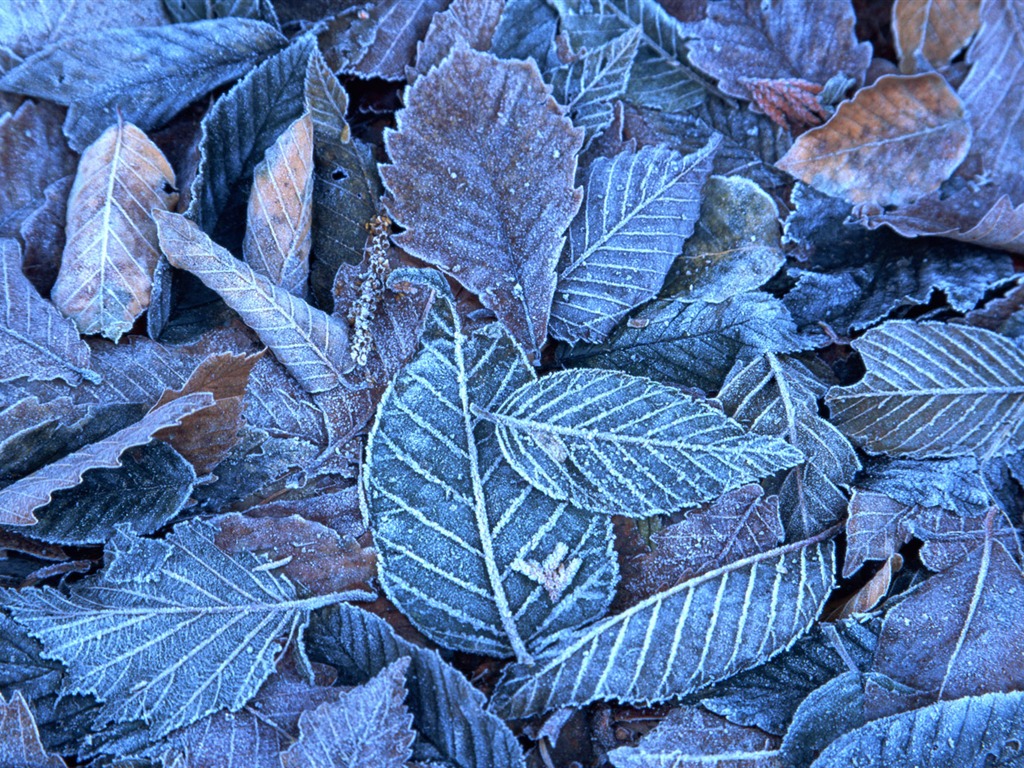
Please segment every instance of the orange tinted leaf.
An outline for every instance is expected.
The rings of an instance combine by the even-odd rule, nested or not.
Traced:
[[[177,202],[174,172],[158,147],[137,127],[129,123],[122,122],[109,128],[83,153],[68,203],[67,238],[59,274],[51,298],[64,315],[73,319],[82,334],[100,334],[116,341],[129,329],[150,304],[153,273],[159,256],[152,210],[171,210]]]
[[[897,204],[909,202],[936,190],[966,157],[971,134],[962,102],[940,75],[933,73],[909,77],[889,76],[880,78],[875,84],[859,91],[852,100],[843,103],[829,122],[800,136],[777,166],[823,192],[856,203]]]
[[[893,26],[896,44],[900,59],[900,70],[906,73],[914,73],[944,66],[965,46],[979,26],[979,12],[980,0],[897,0],[893,8]]]

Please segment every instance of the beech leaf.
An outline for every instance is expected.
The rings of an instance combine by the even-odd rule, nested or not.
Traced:
[[[944,67],[966,45],[977,30],[980,23],[979,14],[980,0],[897,0],[893,8],[893,30],[902,73],[911,73]]]
[[[776,166],[827,194],[842,197],[850,202],[884,205],[908,203],[938,189],[966,157],[971,141],[971,128],[965,115],[964,104],[940,74],[929,73],[907,77],[884,76],[868,87],[859,90],[852,100],[843,103],[827,124],[801,135]]]
[[[415,73],[408,79],[413,82],[416,74],[426,74],[432,67],[438,65],[455,48],[463,45],[478,51],[488,51],[505,6],[505,0],[453,0],[446,10],[435,14],[424,38],[417,46]]]
[[[172,265],[190,271],[221,296],[241,317],[308,391],[319,392],[336,387],[353,365],[348,349],[348,329],[342,323],[275,285],[216,244],[191,221],[179,214],[156,213],[161,248]]]
[[[693,231],[700,209],[700,192],[710,172],[712,157],[719,141],[712,139],[703,149],[686,157],[664,147],[646,147],[637,151],[627,150],[611,158],[598,158],[589,166],[585,203],[569,229],[569,248],[561,259],[551,321],[551,334],[572,343],[581,340],[599,344],[628,312],[658,294],[670,266]]]
[[[412,255],[441,268],[479,296],[484,305],[493,310],[534,358],[544,344],[555,281],[555,268],[564,240],[563,232],[580,206],[581,193],[573,187],[577,153],[582,145],[582,132],[574,128],[550,95],[534,62],[507,61],[466,49],[458,49],[407,90],[405,108],[397,114],[398,129],[386,133],[386,145],[392,164],[380,168],[389,196],[386,203],[392,218],[405,229],[394,241]]]
[[[406,67],[412,64],[419,41],[423,39],[435,15],[444,11],[450,0],[383,0],[373,5],[338,41],[329,40],[325,51],[335,70],[368,78],[381,78],[394,81],[405,80]]]
[[[867,451],[916,458],[936,458],[962,455],[993,456],[1009,453],[1024,446],[1024,423],[1016,415],[1024,405],[1024,352],[1008,338],[981,328],[927,322],[891,321],[871,330],[852,343],[868,368],[863,380],[849,387],[832,387],[826,398],[835,426]]]
[[[132,328],[136,319],[150,304],[154,272],[159,256],[153,211],[173,210],[178,200],[173,169],[157,146],[136,125],[120,122],[108,129],[83,152],[68,202],[67,239],[51,298],[65,316],[72,318],[82,334],[100,334],[115,341]]]
[[[0,282],[5,288],[0,294],[0,381],[24,378],[30,381],[61,379],[74,386],[85,379],[97,383],[101,377],[89,368],[90,349],[80,338],[73,324],[62,317],[52,305],[43,299],[22,272],[21,251],[16,240],[4,238],[0,240]]]
[[[256,271],[299,298],[305,298],[308,291],[309,257],[311,238],[313,175],[313,123],[308,113],[290,125],[267,151],[265,158],[256,168],[248,205],[247,228],[242,250],[246,261]]]

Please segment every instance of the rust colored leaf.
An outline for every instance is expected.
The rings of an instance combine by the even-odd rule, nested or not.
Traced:
[[[153,274],[159,256],[153,210],[171,210],[177,202],[174,171],[157,146],[137,127],[129,123],[120,122],[108,129],[83,153],[68,203],[67,238],[59,274],[52,293],[52,300],[64,315],[73,319],[82,334],[101,334],[116,342],[150,304]]]
[[[750,81],[799,79],[822,85],[839,73],[861,83],[871,57],[871,45],[857,41],[854,31],[854,9],[848,0],[726,0],[709,4],[706,19],[695,26],[697,38],[690,43],[690,61],[699,68],[717,78],[722,92],[752,100]]]
[[[866,613],[878,605],[888,592],[892,581],[893,575],[901,570],[903,565],[903,558],[898,554],[893,554],[883,565],[870,581],[866,584],[851,597],[827,616],[830,621],[837,621],[861,613]]]
[[[8,702],[0,692],[0,765],[16,768],[66,768],[66,764],[61,757],[47,753],[41,741],[34,716],[20,690],[16,690]]]
[[[944,67],[966,45],[979,26],[979,8],[982,0],[897,0],[893,8],[893,29],[902,72],[909,74]]]
[[[435,14],[425,37],[417,46],[415,72],[420,75],[425,74],[434,66],[438,65],[456,46],[463,45],[478,51],[489,50],[505,4],[505,0],[454,0],[446,11]]]
[[[197,393],[184,396],[151,411],[141,420],[100,441],[88,445],[16,481],[0,490],[0,524],[25,526],[38,522],[32,512],[50,501],[54,492],[78,485],[82,480],[83,473],[90,469],[105,467],[110,468],[120,466],[120,456],[127,448],[148,443],[158,431],[181,423],[184,418],[213,404],[213,396],[208,393]]]
[[[318,48],[314,49],[307,66],[304,88],[305,107],[311,118],[314,132],[314,140],[316,145],[341,142],[346,144],[350,139],[350,128],[346,120],[346,114],[349,102],[347,93],[330,68]]]
[[[207,392],[213,395],[215,401],[213,405],[187,417],[178,426],[159,431],[155,437],[168,443],[193,465],[199,478],[206,475],[218,464],[238,441],[238,434],[243,424],[243,401],[251,370],[261,356],[229,353],[218,353],[210,356],[198,366],[180,390],[165,392],[157,403],[157,407],[185,395],[200,392]]]
[[[352,536],[344,536],[320,523],[311,521],[297,515],[285,517],[255,517],[234,513],[216,519],[219,530],[216,540],[218,546],[228,552],[258,552],[268,554],[273,561],[286,561],[281,569],[305,596],[322,595],[363,587],[377,575],[376,554],[372,547],[363,548]]]
[[[822,86],[799,78],[771,79],[742,78],[739,81],[749,89],[750,97],[760,110],[781,127],[796,132],[822,124],[829,116],[828,112],[817,99],[817,95],[822,92]]]
[[[309,262],[311,235],[313,181],[313,124],[310,114],[306,113],[290,125],[266,152],[265,158],[255,169],[253,186],[249,198],[246,235],[243,244],[244,259],[253,269],[293,295],[304,299],[308,292]]]
[[[907,77],[886,76],[858,92],[852,100],[843,103],[829,122],[800,136],[776,166],[823,192],[855,203],[896,204],[906,203],[935,191],[963,160],[970,144],[971,131],[961,101],[940,75],[932,73]]]
[[[21,271],[21,253],[16,240],[1,238],[0,243],[0,347],[0,382],[23,378],[30,381],[60,379],[77,386],[84,378],[98,383],[100,377],[89,368],[90,349],[80,338],[73,324],[60,315],[54,307],[40,296]]]
[[[564,233],[579,207],[582,193],[573,186],[578,154],[584,134],[572,126],[550,94],[534,62],[508,61],[463,48],[456,50],[406,92],[406,108],[397,114],[398,130],[387,132],[386,143],[393,164],[380,168],[389,196],[386,204],[393,219],[406,229],[394,241],[414,256],[443,269],[470,290],[505,323],[515,337],[535,358],[544,343],[555,284],[555,268],[565,240]]]

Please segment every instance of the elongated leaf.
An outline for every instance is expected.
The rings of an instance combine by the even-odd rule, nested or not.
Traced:
[[[644,705],[685,695],[764,662],[785,649],[810,628],[834,584],[834,547],[826,534],[740,560],[659,593],[629,609],[582,630],[566,634],[536,657],[534,665],[513,664],[507,667],[495,691],[492,707],[504,717],[523,717],[563,706],[585,704],[595,700],[613,700]]]
[[[0,753],[0,763],[11,768],[65,768],[66,764],[60,756],[47,754],[40,739],[34,716],[22,694],[18,690],[8,703],[0,692]]]
[[[199,165],[191,187],[191,199],[187,215],[199,223],[205,232],[212,235],[225,211],[233,211],[241,219],[255,167],[284,130],[303,113],[304,80],[314,41],[310,36],[304,36],[254,69],[218,100],[203,119]]]
[[[277,26],[278,22],[271,0],[163,0],[163,5],[176,23],[184,23],[208,19],[235,17],[259,20]]]
[[[873,721],[836,739],[812,764],[812,768],[846,768],[851,765],[867,768],[883,768],[894,765],[918,765],[924,768],[984,768],[991,765],[1015,765],[1022,757],[1020,734],[1024,726],[1024,692],[990,694],[940,702],[927,707]]]
[[[360,684],[366,682],[395,660],[408,657],[411,664],[405,682],[408,693],[406,703],[413,715],[417,739],[414,748],[414,757],[439,756],[461,768],[523,768],[525,761],[521,747],[505,723],[486,709],[486,698],[464,676],[440,658],[436,651],[413,644],[399,637],[385,621],[368,612],[347,604],[341,604],[313,614],[307,636],[311,658],[334,665],[339,671],[339,682],[343,684]]]
[[[62,379],[73,386],[84,380],[98,382],[101,377],[89,368],[90,350],[80,338],[73,324],[62,317],[54,307],[40,296],[22,272],[21,252],[17,240],[2,238],[0,242],[0,284],[5,288],[0,294],[0,382],[26,377],[28,381]]]
[[[54,302],[64,315],[73,319],[82,334],[101,334],[115,341],[132,328],[137,317],[149,306],[154,272],[159,255],[153,210],[172,210],[178,201],[174,171],[160,150],[134,124],[119,122],[107,130],[83,153],[68,202],[67,239],[52,296]]]
[[[897,0],[893,9],[893,22],[894,34],[902,72],[909,73],[943,67],[965,46],[976,31],[980,23],[979,12],[980,0]]]
[[[212,404],[213,400],[209,393],[198,393],[179,398],[152,411],[137,423],[125,428],[98,442],[90,444],[22,478],[0,490],[0,522],[7,525],[31,525],[37,522],[33,511],[50,502],[54,492],[76,486],[82,481],[83,473],[90,469],[120,466],[120,455],[128,448],[148,443],[154,434],[161,429],[179,424],[185,417]]]
[[[319,49],[314,49],[309,58],[304,83],[304,98],[305,108],[311,117],[316,144],[327,144],[350,141],[350,129],[346,120],[349,101],[347,93],[329,67]]]
[[[273,26],[257,21],[233,18],[164,26],[129,29],[104,29],[64,38],[42,49],[0,79],[0,88],[54,101],[70,106],[63,129],[73,149],[80,151],[97,139],[117,118],[118,113],[145,131],[160,126],[190,103],[211,90],[244,74],[260,59],[282,46],[285,40]]]
[[[380,556],[380,579],[387,595],[419,629],[444,646],[480,653],[529,659],[528,644],[599,617],[607,610],[616,575],[608,521],[567,503],[557,502],[534,490],[505,463],[490,423],[479,421],[472,408],[492,409],[518,385],[534,378],[522,351],[498,325],[468,337],[461,328],[451,295],[439,273],[431,271],[430,285],[439,296],[423,336],[424,349],[401,372],[383,397],[368,442],[362,477],[365,503]]]
[[[927,322],[891,321],[871,330],[852,344],[862,355],[867,372],[863,380],[851,386],[831,388],[826,399],[836,426],[868,452],[894,454],[918,459],[964,455],[993,456],[1011,452],[1024,446],[1024,353],[1012,340],[984,329]]]
[[[612,368],[672,384],[712,391],[719,389],[737,360],[751,360],[767,352],[793,352],[813,346],[811,339],[800,336],[786,306],[778,299],[760,291],[737,295],[720,303],[679,299],[656,300],[642,307],[617,326],[607,341],[600,345],[581,344],[571,349],[560,348],[560,359],[567,363],[589,367]]]
[[[800,136],[776,166],[829,195],[840,196],[851,202],[884,205],[907,203],[938,189],[966,157],[971,141],[971,131],[962,102],[941,75],[929,73],[908,77],[886,76],[857,92],[853,99],[842,104],[829,122]]]
[[[372,6],[366,14],[337,42],[328,38],[328,46],[325,50],[332,65],[337,70],[367,78],[377,77],[400,82],[405,78],[406,67],[413,63],[418,41],[423,39],[436,13],[443,12],[450,0],[383,0]]]
[[[718,143],[714,138],[702,150],[686,157],[663,147],[646,147],[637,151],[627,150],[610,159],[599,158],[590,166],[584,205],[570,227],[569,248],[560,261],[558,282],[552,309],[551,333],[566,341],[600,343],[627,313],[659,292],[670,267],[692,231],[699,215],[701,190],[710,172],[712,156]]]
[[[613,121],[613,101],[624,94],[629,81],[630,71],[637,54],[641,30],[637,27],[629,30],[598,47],[584,51],[577,59],[556,69],[551,75],[553,94],[558,102],[563,105],[577,127],[585,131],[585,147]]]
[[[343,374],[352,369],[353,363],[348,351],[348,330],[342,323],[271,283],[211,240],[195,224],[179,214],[157,213],[157,222],[161,247],[172,265],[192,272],[226,301],[260,337],[303,386],[310,392],[324,391],[339,385]]]
[[[382,768],[403,768],[412,754],[411,745],[415,737],[411,726],[413,718],[403,704],[406,694],[404,681],[410,665],[409,657],[403,657],[391,663],[367,683],[341,694],[336,701],[327,702],[302,714],[299,720],[300,735],[298,741],[280,755],[283,768],[355,768],[372,765]]]
[[[463,45],[478,51],[490,50],[492,40],[505,6],[505,0],[454,0],[447,9],[434,15],[423,41],[417,44],[415,72],[424,74],[443,60],[455,47]],[[407,76],[410,81],[415,79],[411,70],[407,70]]]
[[[555,266],[564,241],[563,233],[578,209],[581,193],[573,187],[577,153],[582,143],[582,132],[575,130],[546,89],[535,63],[506,61],[463,48],[452,52],[441,64],[415,82],[406,95],[406,108],[397,114],[398,130],[386,133],[386,146],[393,164],[380,168],[389,196],[386,204],[393,219],[406,229],[394,241],[415,257],[440,267],[480,297],[482,303],[493,311],[534,358],[546,340],[548,319],[555,283]]]
[[[558,372],[522,385],[487,417],[494,420],[503,453],[515,469],[534,486],[556,499],[567,499],[588,508],[595,504],[602,512],[640,516],[671,513],[679,509],[715,499],[722,494],[799,462],[803,454],[774,437],[747,436],[741,426],[706,404],[650,380],[612,371],[581,370]]]
[[[309,258],[311,238],[313,178],[313,123],[308,113],[290,125],[267,151],[265,159],[257,166],[248,206],[246,235],[243,244],[244,259],[256,271],[299,298],[305,298],[308,292]]]
[[[292,586],[272,572],[260,568],[260,559],[248,553],[228,557],[213,544],[214,529],[206,523],[180,524],[164,541],[145,540],[122,532],[107,550],[112,559],[103,575],[83,581],[66,593],[49,588],[5,592],[2,599],[15,619],[43,642],[46,655],[61,659],[69,671],[69,693],[92,693],[103,702],[96,725],[140,719],[149,723],[156,738],[223,708],[239,710],[272,672],[283,639],[296,633],[311,609],[359,595],[347,593],[296,601]]]

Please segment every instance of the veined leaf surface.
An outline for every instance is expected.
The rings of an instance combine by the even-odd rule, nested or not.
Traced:
[[[670,513],[714,499],[724,493],[801,462],[802,453],[775,437],[747,435],[741,426],[707,404],[651,380],[613,371],[583,369],[553,373],[522,385],[487,417],[495,421],[502,451],[514,469],[536,487],[556,499],[567,499],[587,508],[595,505],[606,513],[640,516]]]
[[[685,695],[764,662],[791,645],[813,625],[834,585],[834,546],[827,538],[834,530],[810,539],[748,557],[684,582],[586,628],[566,635],[537,655],[534,665],[516,664],[508,666],[494,694],[493,707],[501,716],[517,718],[537,714],[562,706],[583,705],[596,700],[613,700],[644,705]]]
[[[503,458],[491,424],[478,419],[472,408],[488,409],[535,376],[522,351],[499,326],[493,325],[469,337],[462,331],[450,292],[438,272],[426,276],[439,299],[423,333],[423,350],[402,371],[382,399],[369,439],[363,473],[364,500],[380,555],[381,582],[390,599],[427,635],[446,647],[478,653],[527,659],[529,643],[597,618],[606,611],[617,574],[607,520],[546,496],[521,479]]]
[[[852,343],[863,359],[867,372],[863,379],[850,387],[833,387],[825,398],[837,427],[867,451],[919,458],[937,458],[961,455],[996,456],[1024,447],[1024,351],[1011,339],[981,328],[929,322],[891,321],[869,331]]]

